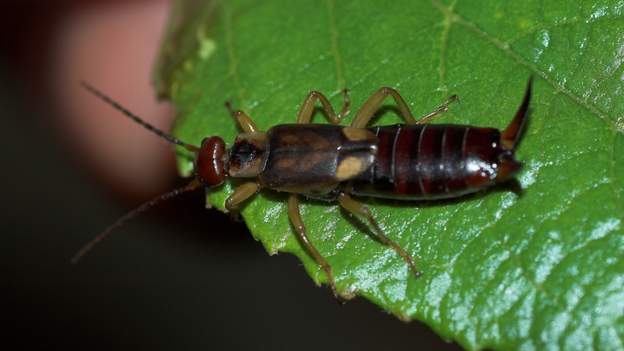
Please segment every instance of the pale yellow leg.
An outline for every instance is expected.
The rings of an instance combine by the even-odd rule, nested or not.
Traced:
[[[431,112],[428,114],[422,117],[417,121],[415,122],[418,124],[422,124],[426,123],[433,118],[443,113],[448,111],[448,106],[452,103],[456,101],[460,101],[457,95],[451,95],[451,96],[447,98],[447,100]]]
[[[317,100],[321,102],[322,108],[325,113],[332,124],[339,124],[342,117],[346,116],[349,111],[350,101],[348,95],[348,89],[342,91],[344,100],[343,105],[339,114],[336,114],[328,99],[321,93],[317,91],[311,91],[306,98],[303,103],[297,117],[297,123],[302,124],[310,123],[315,109],[315,104]]]
[[[288,212],[289,218],[294,228],[299,240],[307,251],[317,263],[325,273],[327,277],[328,283],[335,297],[339,300],[347,299],[350,297],[340,295],[337,290],[331,267],[329,264],[310,241],[307,235],[305,226],[301,217],[299,209],[299,200],[297,194],[290,194],[288,201]]]
[[[237,122],[239,126],[243,131],[248,133],[257,131],[257,127],[251,118],[241,110],[233,110],[230,102],[228,100],[225,104],[230,114]]]
[[[405,121],[406,124],[415,124],[416,122],[409,108],[399,93],[395,89],[388,87],[382,87],[372,95],[367,100],[358,111],[351,125],[352,127],[359,128],[365,128],[381,106],[382,103],[389,95],[394,99],[401,116]]]
[[[233,213],[237,212],[239,205],[254,195],[260,190],[260,186],[255,182],[247,182],[242,184],[235,188],[234,192],[227,198],[225,202],[225,206],[228,211]]]
[[[430,113],[416,121],[408,106],[397,90],[389,87],[382,87],[373,94],[368,99],[357,112],[351,125],[352,127],[359,128],[365,128],[380,108],[384,100],[389,96],[393,97],[400,115],[404,120],[406,124],[417,124],[424,123],[436,116],[448,110],[448,104],[458,99],[456,95],[451,96],[447,101]]]
[[[398,255],[402,257],[409,267],[417,277],[421,274],[416,267],[411,256],[399,245],[388,237],[387,237],[374,218],[368,207],[352,199],[349,195],[343,193],[339,195],[338,200],[339,204],[347,211],[355,215],[366,219],[372,228],[373,233],[381,243],[393,249]]]

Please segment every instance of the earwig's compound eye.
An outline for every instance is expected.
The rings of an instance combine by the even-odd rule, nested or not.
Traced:
[[[210,187],[217,186],[223,183],[225,178],[225,174],[223,158],[225,151],[225,144],[222,138],[214,136],[204,139],[198,152],[195,165],[195,171],[198,178],[203,184]]]

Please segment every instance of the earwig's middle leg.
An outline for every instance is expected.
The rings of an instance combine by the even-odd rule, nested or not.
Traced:
[[[417,121],[415,122],[418,124],[422,124],[426,123],[433,118],[443,113],[448,111],[448,106],[452,103],[456,101],[460,101],[457,95],[450,95],[452,96],[448,97],[446,101],[436,108],[433,111],[422,117]]]
[[[228,110],[230,114],[237,122],[239,126],[243,131],[248,133],[257,131],[257,127],[251,118],[247,114],[240,110],[234,110],[231,104],[228,100],[225,105]]]
[[[306,233],[306,229],[300,214],[299,207],[299,200],[296,194],[290,194],[288,201],[288,212],[289,218],[298,236],[299,240],[303,245],[307,251],[326,274],[328,283],[335,297],[339,300],[343,300],[350,297],[340,295],[337,289],[331,267],[329,264],[310,241]]]
[[[349,113],[350,100],[348,96],[348,92],[347,88],[342,90],[344,101],[340,112],[336,114],[329,100],[321,93],[317,91],[311,91],[307,96],[302,105],[297,118],[297,123],[302,124],[310,123],[313,115],[316,101],[320,101],[322,106],[323,110],[332,124],[339,124],[341,119]]]
[[[353,214],[364,218],[368,221],[372,228],[373,233],[381,243],[393,249],[397,254],[403,258],[413,272],[417,277],[421,275],[421,272],[417,269],[411,256],[399,245],[391,239],[387,237],[374,218],[368,207],[351,198],[348,194],[343,193],[338,196],[338,201],[341,207]]]

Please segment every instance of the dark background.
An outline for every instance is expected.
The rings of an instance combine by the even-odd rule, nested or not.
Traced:
[[[79,264],[71,265],[68,260],[82,244],[124,212],[155,193],[185,182],[168,176],[173,170],[170,159],[163,161],[160,183],[142,188],[141,179],[134,183],[112,172],[101,172],[106,166],[89,159],[89,147],[73,141],[77,129],[66,127],[66,102],[59,102],[58,90],[75,89],[52,78],[62,69],[55,61],[59,29],[85,8],[93,11],[94,6],[117,6],[122,2],[96,2],[54,1],[41,5],[37,2],[5,2],[0,15],[0,113],[2,117],[2,214],[0,220],[3,271],[7,272],[2,289],[7,306],[2,317],[12,325],[9,331],[22,348],[140,349],[249,349],[350,350],[459,349],[456,345],[445,342],[419,322],[403,323],[360,297],[340,307],[334,300],[329,289],[316,287],[295,258],[289,255],[268,256],[261,245],[253,240],[245,226],[216,211],[204,210],[202,193],[189,194],[160,206],[118,230]],[[76,95],[75,99],[88,99],[88,95]],[[135,128],[126,124],[120,128]]]

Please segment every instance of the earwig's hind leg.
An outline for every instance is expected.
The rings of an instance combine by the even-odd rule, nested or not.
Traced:
[[[328,99],[321,93],[317,91],[311,91],[307,96],[302,105],[297,117],[297,123],[302,124],[310,123],[314,112],[315,104],[317,100],[321,102],[322,108],[325,113],[332,124],[339,124],[341,119],[349,113],[350,100],[348,96],[348,89],[342,89],[343,97],[343,104],[340,113],[336,114]]]
[[[401,116],[405,121],[406,124],[416,124],[417,122],[414,118],[409,108],[404,100],[399,93],[399,92],[392,88],[388,87],[382,87],[372,95],[367,100],[358,111],[350,127],[361,128],[365,128],[381,106],[382,102],[390,95],[394,99]]]
[[[417,121],[415,122],[418,124],[422,124],[426,123],[435,117],[442,114],[443,113],[448,111],[448,106],[452,103],[456,101],[460,101],[457,95],[451,95],[451,96],[447,98],[448,99],[431,112],[428,114],[422,117]]]
[[[242,184],[235,188],[234,192],[226,199],[225,203],[225,207],[227,211],[234,216],[238,215],[238,210],[240,206],[243,202],[247,200],[257,193],[260,189],[259,183],[253,182],[247,182]]]
[[[241,129],[245,132],[253,132],[257,131],[257,127],[251,118],[241,110],[234,110],[231,104],[228,100],[225,105],[228,110],[230,114],[237,122]]]
[[[351,297],[349,296],[344,296],[339,293],[336,287],[334,278],[331,267],[329,264],[310,241],[306,233],[306,229],[300,214],[299,207],[299,200],[296,194],[290,194],[288,201],[288,212],[289,218],[294,228],[299,240],[303,245],[307,251],[320,266],[322,270],[326,273],[327,279],[333,294],[340,302]]]
[[[420,276],[421,274],[416,267],[411,256],[399,245],[388,237],[387,237],[374,218],[368,207],[351,198],[348,194],[343,193],[338,196],[338,201],[341,207],[352,214],[366,219],[372,228],[373,233],[381,243],[393,249],[397,254],[403,258],[416,277]]]

